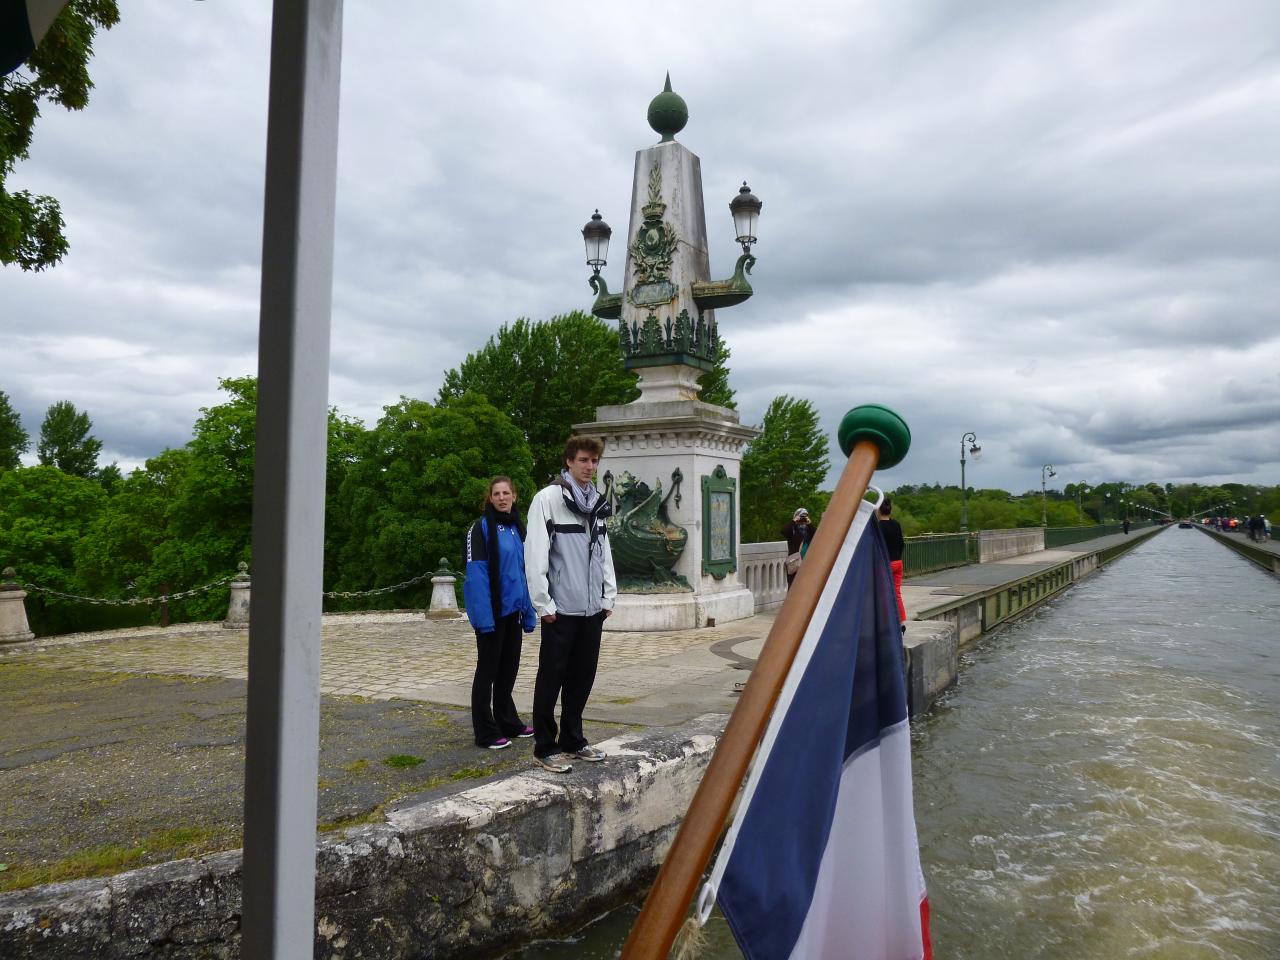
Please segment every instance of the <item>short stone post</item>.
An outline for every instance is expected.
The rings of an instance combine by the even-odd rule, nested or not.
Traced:
[[[4,578],[0,585],[0,644],[25,642],[33,639],[34,635],[30,629],[25,609],[24,601],[26,593],[16,581],[16,571],[11,567],[6,567],[0,575]]]
[[[251,579],[248,575],[248,565],[244,562],[240,562],[237,567],[238,572],[230,584],[230,596],[227,616],[221,625],[225,628],[248,628],[250,617],[250,593]]]
[[[441,557],[438,569],[432,577],[432,594],[429,608],[424,615],[430,619],[453,619],[459,616],[455,590],[456,577],[449,571],[447,558]]]

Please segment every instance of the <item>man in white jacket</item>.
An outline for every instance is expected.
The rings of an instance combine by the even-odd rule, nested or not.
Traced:
[[[603,754],[589,746],[582,729],[582,714],[593,685],[598,662],[603,621],[610,616],[618,590],[605,523],[612,510],[608,500],[596,490],[593,480],[604,448],[601,442],[593,437],[572,436],[565,445],[562,474],[535,495],[528,510],[525,561],[530,596],[541,622],[541,640],[533,703],[534,757],[545,769],[564,774],[572,769],[564,754],[592,763],[603,759]],[[560,725],[554,717],[557,699],[561,704]]]

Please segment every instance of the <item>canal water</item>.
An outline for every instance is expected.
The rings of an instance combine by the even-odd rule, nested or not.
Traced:
[[[1169,529],[1011,626],[979,640],[963,654],[960,682],[925,719],[913,725],[915,801],[922,862],[929,889],[935,956],[949,960],[1083,960],[1087,958],[1277,960],[1280,950],[1280,582],[1197,530]],[[638,909],[629,906],[599,921],[568,942],[537,944],[513,956],[519,960],[615,958]],[[741,957],[722,919],[711,923],[707,960]]]

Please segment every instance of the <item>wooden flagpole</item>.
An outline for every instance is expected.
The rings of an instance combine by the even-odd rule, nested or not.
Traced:
[[[812,615],[875,470],[898,464],[910,445],[910,430],[899,415],[880,405],[863,405],[848,412],[839,427],[839,442],[848,459],[820,525],[723,734],[672,845],[622,951],[622,960],[665,960],[678,933],[770,717]]]

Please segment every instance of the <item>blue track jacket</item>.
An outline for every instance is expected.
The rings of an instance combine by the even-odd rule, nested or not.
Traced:
[[[466,536],[465,557],[464,603],[469,621],[478,634],[493,632],[495,628],[490,587],[487,530],[487,518],[482,518],[473,523]],[[537,623],[537,617],[530,597],[524,570],[524,545],[515,527],[499,524],[497,535],[502,597],[501,617],[519,611],[523,632],[532,632]]]

